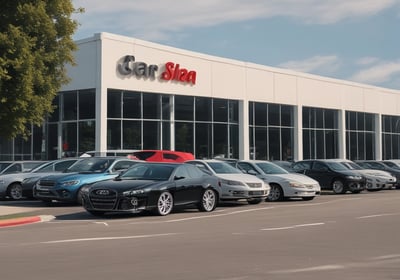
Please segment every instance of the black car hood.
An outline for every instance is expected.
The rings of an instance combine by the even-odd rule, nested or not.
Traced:
[[[136,190],[145,188],[150,186],[155,188],[156,187],[161,184],[165,182],[165,181],[142,180],[141,180],[108,180],[104,181],[98,182],[92,185],[91,190],[100,189],[112,189],[118,192],[123,192],[129,190]]]

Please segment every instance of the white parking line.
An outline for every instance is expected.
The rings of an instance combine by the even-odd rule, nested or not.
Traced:
[[[49,241],[41,242],[39,243],[46,244],[67,243],[76,242],[98,241],[105,240],[113,240],[130,239],[147,238],[156,237],[167,236],[176,235],[180,233],[165,233],[163,234],[158,234],[142,235],[130,236],[110,237],[89,238],[72,239],[62,240]]]
[[[364,216],[357,217],[356,219],[363,219],[374,218],[388,216],[393,216],[400,215],[400,213],[382,213],[384,214],[379,214]]]
[[[323,222],[318,223],[302,224],[290,226],[284,227],[268,228],[261,229],[259,230],[268,231],[285,230],[289,229],[293,229],[301,227],[304,227],[317,226],[326,224]]]

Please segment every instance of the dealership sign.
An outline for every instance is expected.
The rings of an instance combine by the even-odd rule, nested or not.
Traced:
[[[123,62],[118,64],[118,69],[119,73],[126,76],[133,75],[138,77],[149,78],[155,79],[160,66],[153,64],[148,64],[144,62],[139,62],[135,61],[135,57],[132,55],[128,55],[123,58]],[[194,85],[196,82],[196,71],[186,69],[182,67],[178,64],[173,62],[167,62],[164,66],[160,67],[165,70],[160,74],[160,79],[168,81],[175,81],[185,83],[189,83]]]

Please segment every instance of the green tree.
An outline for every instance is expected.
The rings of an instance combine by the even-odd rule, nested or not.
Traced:
[[[30,124],[41,126],[46,114],[53,112],[52,101],[63,84],[68,82],[65,65],[69,64],[74,65],[73,51],[77,49],[72,37],[78,26],[78,22],[70,18],[73,13],[82,13],[83,9],[74,9],[71,0],[0,0],[0,130],[0,136],[6,138],[12,138],[19,135],[26,136],[30,134],[27,128]]]

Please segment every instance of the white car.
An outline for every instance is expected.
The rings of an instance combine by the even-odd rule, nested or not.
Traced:
[[[354,162],[349,160],[339,160],[343,165],[350,169],[360,173],[360,174],[366,178],[366,191],[376,191],[381,190],[386,187],[390,188],[394,187],[397,183],[397,178],[390,173],[386,171],[373,169],[366,169]]]
[[[44,162],[40,165],[28,172],[23,172],[11,174],[1,175],[0,178],[0,198],[8,197],[13,200],[18,200],[24,197],[33,198],[32,187],[23,186],[22,182],[27,179],[31,179],[35,178],[37,180],[41,177],[55,173],[58,173],[63,171],[79,159],[61,159],[48,162]]]
[[[238,200],[245,199],[251,204],[257,204],[263,201],[268,195],[270,190],[270,186],[262,180],[254,176],[243,173],[226,162],[218,160],[191,160],[185,162],[195,165],[205,172],[214,176],[217,177],[221,185],[221,191],[222,191],[220,199],[221,201]]]
[[[247,174],[252,174],[265,181],[270,185],[271,189],[268,198],[269,201],[279,201],[288,198],[301,198],[304,200],[311,200],[320,195],[321,187],[317,181],[305,175],[296,173],[291,173],[279,166],[269,161],[255,160],[243,160],[237,162],[237,167]]]

